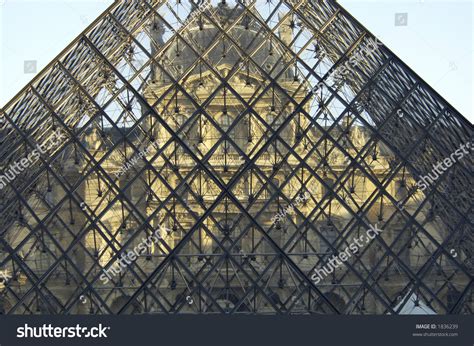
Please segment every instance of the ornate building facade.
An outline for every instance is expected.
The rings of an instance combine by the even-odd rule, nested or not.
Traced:
[[[130,313],[367,314],[412,313],[421,309],[426,313],[472,313],[472,155],[468,145],[446,171],[428,177],[434,165],[454,152],[464,143],[472,143],[473,127],[382,45],[373,45],[374,38],[334,1],[238,3],[221,0],[216,4],[148,1],[117,2],[2,111],[0,168],[5,172],[17,159],[28,155],[37,143],[52,141],[52,133],[59,130],[67,139],[55,144],[13,179],[3,179],[1,191],[0,312],[16,314],[55,313]],[[347,253],[352,255],[330,270],[327,265],[375,225],[383,232]],[[326,276],[314,281],[321,268],[326,268]]]

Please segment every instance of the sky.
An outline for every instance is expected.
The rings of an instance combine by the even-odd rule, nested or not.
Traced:
[[[339,0],[340,4],[345,8],[441,95],[456,109],[473,123],[474,119],[474,76],[473,72],[474,58],[473,22],[474,12],[474,0]],[[99,15],[114,1],[107,0],[0,0],[0,107],[2,107],[13,97]]]

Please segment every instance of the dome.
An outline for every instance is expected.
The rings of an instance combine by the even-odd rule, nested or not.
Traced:
[[[199,60],[199,54],[207,51],[214,42],[216,38],[228,24],[238,20],[238,24],[230,29],[227,37],[221,39],[206,55],[206,60],[214,66],[227,66],[231,68],[237,64],[241,63],[241,69],[250,75],[255,74],[262,74],[255,65],[260,66],[273,77],[278,76],[285,67],[286,60],[278,62],[284,50],[283,46],[278,45],[278,42],[273,42],[262,34],[260,23],[244,15],[241,20],[243,9],[239,7],[231,8],[227,4],[219,3],[218,5],[203,11],[196,8],[190,12],[184,24],[187,28],[181,33],[184,39],[176,39],[165,52],[162,58],[164,64],[172,67],[171,71],[175,71],[179,74],[187,69]],[[209,69],[204,62],[195,67],[195,73],[202,73]],[[290,67],[284,73],[282,78],[293,79],[293,71]],[[249,63],[240,58],[249,54],[254,62]],[[159,25],[157,30],[162,30]]]

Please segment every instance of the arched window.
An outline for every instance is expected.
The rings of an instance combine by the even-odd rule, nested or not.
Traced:
[[[320,238],[320,254],[323,255],[328,255],[333,253],[333,250],[331,246],[335,246],[335,242],[338,234],[336,230],[333,226],[324,225],[320,227],[321,236],[325,238],[324,239]]]
[[[278,129],[278,128],[283,122],[283,116],[276,113],[276,112],[273,111],[268,113],[266,118],[268,125],[269,125],[274,129]]]
[[[118,314],[119,311],[128,303],[131,298],[128,296],[123,295],[116,298],[115,298],[110,307],[110,309],[114,314]],[[127,307],[123,312],[125,314],[138,314],[142,312],[143,310],[142,306],[137,300],[133,300]]]
[[[227,114],[223,114],[221,117],[220,122],[221,126],[224,131],[227,131],[230,127],[233,121],[232,117]]]
[[[176,129],[178,129],[182,127],[186,120],[185,114],[179,113],[175,115]]]
[[[174,122],[174,130],[178,132],[177,134],[181,140],[185,142],[189,149],[192,149],[191,132],[191,126],[190,121],[184,128],[183,126],[188,120],[184,113],[180,112],[179,113],[173,114],[172,118]],[[187,154],[188,152],[182,145],[176,142],[176,154],[178,155]]]
[[[343,298],[339,295],[333,292],[327,292],[323,294],[324,296],[339,313],[343,313],[346,307],[346,303]],[[327,314],[335,314],[334,310],[326,301],[326,300],[321,297],[315,301],[312,305],[312,311],[315,312]]]
[[[275,119],[275,114],[271,112],[272,113],[268,113],[266,119],[268,125],[271,126],[272,126],[273,123]]]

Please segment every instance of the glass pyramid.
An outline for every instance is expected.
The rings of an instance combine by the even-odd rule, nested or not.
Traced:
[[[0,313],[13,314],[175,314],[397,314],[420,309],[438,314],[471,314],[473,310],[473,126],[335,1],[188,1],[116,1],[0,112]]]

